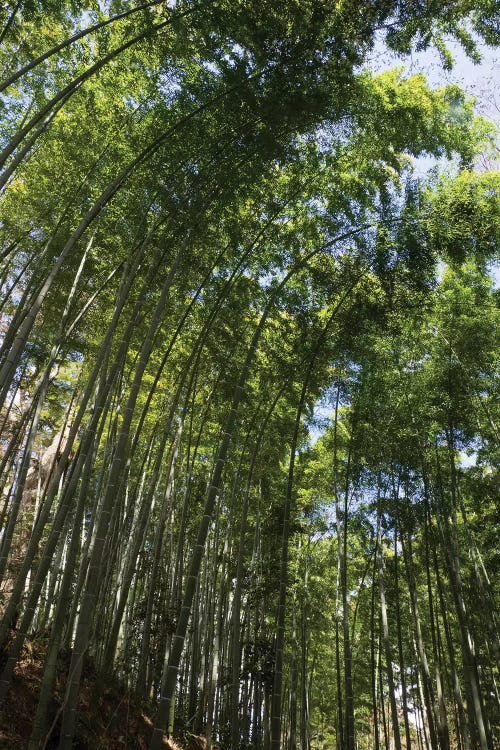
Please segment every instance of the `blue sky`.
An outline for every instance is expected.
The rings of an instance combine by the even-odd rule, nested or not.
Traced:
[[[389,52],[382,43],[376,45],[367,65],[371,70],[380,71],[399,65],[404,65],[409,74],[424,73],[431,86],[439,86],[451,83],[457,83],[477,99],[477,112],[500,125],[500,50],[481,44],[477,44],[481,55],[481,62],[476,64],[468,57],[458,42],[450,40],[448,46],[455,60],[454,68],[450,72],[443,69],[438,52],[434,49],[429,49],[423,52],[417,52],[401,57]]]

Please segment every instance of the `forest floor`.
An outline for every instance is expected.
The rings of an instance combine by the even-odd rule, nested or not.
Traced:
[[[110,681],[100,686],[100,698],[95,698],[96,676],[88,667],[82,680],[73,748],[80,750],[148,750],[151,720],[117,682]],[[43,671],[45,656],[45,646],[36,640],[27,645],[17,666],[5,706],[0,715],[0,750],[26,750],[32,729]],[[43,746],[44,750],[52,750],[58,746],[60,721],[62,714],[61,704],[64,693],[64,678],[67,666],[61,662],[54,698],[50,710],[51,733]],[[176,742],[164,739],[165,750],[202,750],[205,744],[203,738],[191,737],[179,738]]]

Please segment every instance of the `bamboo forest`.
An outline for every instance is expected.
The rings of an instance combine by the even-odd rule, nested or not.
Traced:
[[[498,407],[500,174],[498,170],[498,81],[473,91],[452,76],[458,62],[472,73],[500,51],[500,5],[494,0],[0,0],[0,749],[19,750],[500,750],[500,535]]]

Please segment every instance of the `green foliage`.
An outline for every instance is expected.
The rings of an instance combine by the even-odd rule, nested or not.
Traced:
[[[452,662],[463,660],[457,680],[469,703],[467,640],[494,639],[494,623],[484,627],[476,613],[490,607],[499,586],[485,581],[499,566],[495,550],[485,553],[483,571],[477,549],[491,545],[498,520],[495,503],[497,300],[486,271],[498,251],[498,174],[471,168],[494,136],[490,125],[474,115],[474,103],[456,85],[432,90],[422,75],[408,76],[402,67],[375,75],[362,67],[380,34],[400,54],[434,45],[450,66],[445,39],[457,38],[472,58],[478,57],[474,34],[495,38],[494,3],[303,1],[135,2],[128,0],[90,3],[29,0],[0,7],[3,177],[0,229],[1,524],[0,565],[11,601],[0,635],[16,662],[25,634],[50,630],[50,649],[74,648],[63,730],[71,738],[81,668],[88,653],[99,671],[115,670],[140,700],[163,698],[162,711],[177,690],[176,716],[198,735],[212,730],[223,746],[262,747],[271,734],[274,749],[281,741],[270,703],[283,705],[282,727],[291,745],[294,722],[313,748],[354,745],[339,729],[348,725],[351,683],[357,748],[373,748],[374,721],[388,701],[391,668],[401,696],[405,677],[411,712],[420,701],[415,674],[427,680],[415,625],[417,600],[431,675],[442,672],[448,721],[458,710]],[[453,159],[460,168],[422,184],[411,176],[411,158],[427,154]],[[481,645],[476,667],[486,712],[495,718],[492,652]],[[283,696],[271,699],[277,665],[280,593],[286,592]],[[33,745],[45,738],[55,661],[48,658]],[[308,432],[319,399],[328,404],[330,422],[313,445]],[[392,660],[382,643],[381,584],[385,584]],[[468,717],[474,742],[480,719]],[[8,629],[18,615],[23,621],[14,635]],[[476,464],[463,466],[465,452]]]
[[[474,256],[479,263],[490,262],[498,258],[500,233],[500,177],[498,172],[477,173],[464,169],[455,177],[442,177],[434,189],[429,191],[428,198],[431,213],[429,223],[429,230],[432,240],[440,255],[460,265],[467,257]]]

